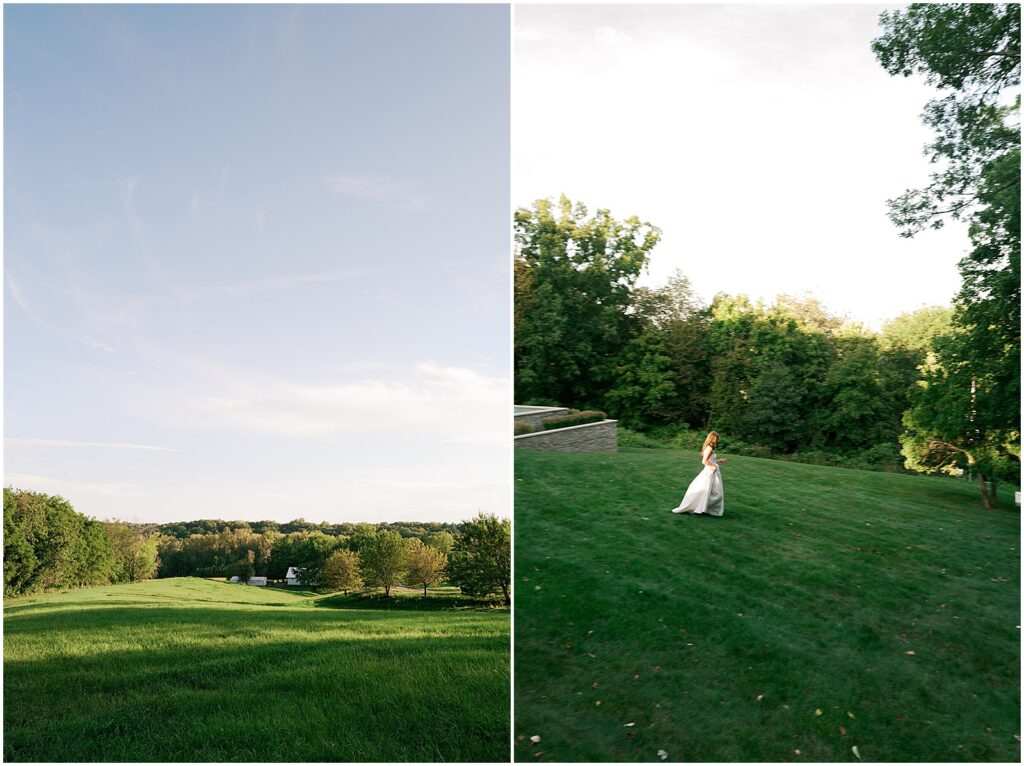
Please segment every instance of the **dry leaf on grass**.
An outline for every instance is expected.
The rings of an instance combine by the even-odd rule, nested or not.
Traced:
[[[666,751],[662,750],[657,750],[657,754],[660,759],[664,761],[668,758],[668,755]]]
[[[851,750],[858,760],[861,760],[861,756],[860,754],[857,746],[852,746]]]
[[[534,735],[530,737],[530,741],[532,744],[536,744],[540,742],[542,738],[538,735]]]
[[[821,716],[822,714],[822,710],[820,709],[816,709],[815,712],[815,716]]]

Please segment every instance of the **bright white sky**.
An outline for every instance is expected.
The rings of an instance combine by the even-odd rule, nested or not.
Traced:
[[[956,264],[969,247],[964,226],[956,225],[903,240],[887,218],[885,201],[925,182],[930,168],[921,151],[931,136],[918,117],[934,91],[917,78],[893,78],[880,67],[870,49],[882,5],[752,5],[553,6],[521,5],[514,7],[513,86],[513,205],[563,193],[593,209],[607,207],[619,218],[635,214],[664,230],[642,284],[660,284],[679,267],[706,301],[720,291],[770,300],[779,293],[815,295],[832,311],[876,328],[886,319],[925,305],[948,304],[960,285]]]

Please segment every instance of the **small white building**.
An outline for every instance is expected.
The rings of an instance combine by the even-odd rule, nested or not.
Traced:
[[[229,578],[229,582],[232,583],[239,583],[240,581],[240,577],[236,575]]]
[[[255,576],[249,578],[248,583],[249,585],[262,586],[267,586],[267,577],[263,576],[259,577]]]
[[[288,568],[286,575],[286,581],[287,585],[300,585],[302,584],[298,568],[293,566]]]

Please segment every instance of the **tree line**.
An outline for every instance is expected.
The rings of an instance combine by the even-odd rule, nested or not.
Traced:
[[[1016,4],[915,5],[881,15],[883,33],[872,45],[881,64],[893,75],[923,74],[947,94],[927,106],[923,121],[937,133],[927,152],[938,169],[928,187],[890,201],[890,216],[905,237],[952,216],[970,220],[971,253],[959,263],[962,285],[951,306],[926,308],[893,318],[878,333],[832,315],[813,297],[778,296],[771,305],[722,292],[704,306],[681,271],[655,289],[636,285],[662,235],[658,227],[635,216],[619,220],[604,208],[593,212],[563,196],[518,209],[514,217],[515,394],[517,403],[601,409],[630,429],[688,439],[687,428],[723,431],[723,445],[748,447],[756,454],[825,456],[904,470],[966,472],[978,480],[983,504],[994,505],[997,481],[1020,481],[1020,98],[1007,99],[1006,89],[1020,84],[1020,6]]]
[[[212,519],[163,525],[96,521],[76,512],[64,498],[10,488],[4,488],[4,591],[6,596],[26,595],[47,590],[131,582],[156,577],[189,576],[239,578],[244,582],[254,575],[282,581],[290,568],[296,568],[303,582],[317,584],[321,590],[361,590],[368,587],[383,588],[387,596],[394,585],[405,584],[425,588],[445,581],[459,586],[463,593],[480,596],[498,593],[510,602],[511,522],[484,513],[462,524],[432,523],[400,523],[328,525],[349,530],[349,534],[327,534],[321,525],[285,533],[278,530],[303,520],[270,528],[266,522],[225,522],[217,532],[209,529]],[[188,528],[209,530],[189,533]]]
[[[74,511],[70,503],[61,497],[9,488],[4,488],[4,596],[26,595],[47,590],[130,582],[152,578],[157,570],[157,539],[141,532],[133,525],[112,521],[96,521]]]

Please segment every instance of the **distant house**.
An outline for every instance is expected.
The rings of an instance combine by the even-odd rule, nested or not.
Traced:
[[[234,583],[239,583],[240,581],[240,577],[236,575],[229,578],[229,582]]]
[[[262,586],[267,586],[267,577],[263,576],[258,577],[254,576],[249,578],[248,583],[249,585]]]
[[[306,585],[315,586],[319,583],[305,581],[299,567],[289,567],[286,574],[286,585]]]

